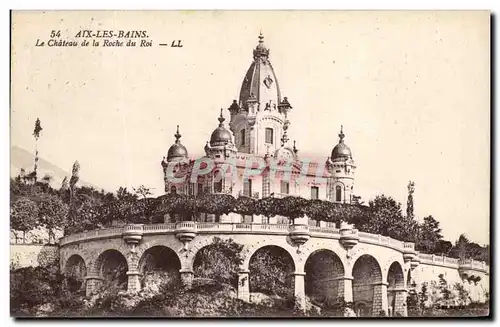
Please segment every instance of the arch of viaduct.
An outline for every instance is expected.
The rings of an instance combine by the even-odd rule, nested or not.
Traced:
[[[164,269],[176,272],[184,284],[189,287],[193,281],[195,258],[199,250],[212,243],[214,237],[233,240],[243,246],[243,262],[239,270],[238,298],[249,302],[252,289],[250,283],[250,263],[255,252],[270,248],[278,248],[284,256],[289,257],[291,289],[298,305],[304,308],[306,295],[312,295],[335,300],[342,297],[346,302],[353,302],[359,314],[376,315],[382,311],[391,314],[407,315],[406,299],[411,271],[423,261],[429,260],[428,255],[420,254],[414,250],[414,244],[398,241],[388,237],[360,232],[345,223],[340,229],[299,225],[182,222],[176,224],[132,225],[96,230],[67,236],[60,240],[60,269],[67,275],[79,275],[84,278],[87,296],[97,292],[104,281],[118,277],[109,273],[119,266],[125,272],[122,276],[129,292],[134,293],[141,289],[144,276],[151,267]],[[460,263],[455,259],[443,257],[439,264],[460,270],[462,274],[480,276],[486,272],[485,263],[473,262]]]

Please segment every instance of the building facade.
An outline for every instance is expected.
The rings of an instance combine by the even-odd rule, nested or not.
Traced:
[[[290,125],[289,114],[293,108],[287,97],[283,98],[276,74],[270,60],[270,51],[264,43],[264,38],[261,33],[257,46],[253,51],[253,60],[243,79],[238,100],[234,100],[225,113],[222,108],[218,119],[218,123],[205,147],[205,158],[189,159],[188,151],[180,141],[179,125],[175,137],[175,141],[162,161],[165,183],[165,193],[179,193],[197,196],[207,193],[224,193],[236,196],[246,196],[255,198],[297,196],[309,199],[318,199],[350,204],[356,201],[354,194],[354,182],[356,166],[350,148],[344,143],[345,135],[341,125],[338,141],[325,163],[315,163],[299,157],[296,141],[291,142],[288,131]],[[178,181],[171,177],[184,172],[184,181]],[[200,168],[202,162],[210,162],[210,167]]]

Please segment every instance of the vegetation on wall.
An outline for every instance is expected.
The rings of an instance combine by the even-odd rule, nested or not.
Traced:
[[[139,223],[163,223],[165,213],[179,221],[193,221],[199,212],[220,215],[227,214],[232,212],[244,215],[262,215],[267,217],[284,216],[290,218],[290,224],[297,218],[306,216],[317,221],[323,221],[338,224],[343,221],[353,224],[361,231],[382,235],[409,242],[415,242],[417,250],[426,253],[442,254],[460,259],[471,258],[489,263],[489,246],[484,247],[470,241],[462,234],[454,244],[443,239],[438,221],[432,216],[425,217],[422,222],[404,215],[400,204],[390,196],[378,195],[366,205],[339,204],[321,200],[312,200],[296,197],[254,199],[242,196],[235,198],[228,194],[207,194],[199,197],[177,194],[171,194],[153,198],[148,197],[150,190],[141,184],[133,193],[121,186],[115,194],[96,190],[90,187],[76,187],[79,169],[76,162],[70,182],[64,181],[59,190],[54,189],[45,181],[34,182],[30,179],[19,176],[11,181],[11,228],[18,239],[24,239],[25,232],[44,225],[52,236],[55,229],[63,229],[66,235],[73,233],[105,227],[114,224]]]

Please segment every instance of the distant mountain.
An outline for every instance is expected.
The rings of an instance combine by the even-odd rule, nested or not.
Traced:
[[[34,166],[34,154],[22,148],[12,145],[10,155],[10,176],[15,177],[19,175],[21,169],[25,169],[25,172],[28,173],[32,171]],[[40,157],[39,156],[37,174],[39,179],[43,178],[47,174],[53,178],[50,183],[52,187],[58,189],[61,185],[63,178],[68,176],[68,181],[71,176],[71,172],[65,170]],[[98,190],[102,189],[85,181],[80,179],[77,185],[92,187]]]

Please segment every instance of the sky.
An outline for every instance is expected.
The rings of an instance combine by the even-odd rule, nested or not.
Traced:
[[[440,221],[444,237],[454,242],[461,232],[480,244],[489,244],[490,146],[490,29],[488,12],[241,12],[89,12],[21,13],[13,16],[12,62],[11,145],[33,150],[35,145],[32,133],[36,117],[40,118],[43,129],[38,146],[41,157],[69,171],[74,161],[79,160],[82,179],[112,192],[120,186],[134,187],[143,184],[154,189],[156,196],[163,193],[163,175],[160,163],[173,141],[176,125],[180,125],[181,139],[193,159],[203,155],[203,147],[217,125],[220,108],[226,109],[238,95],[261,29],[283,96],[287,96],[293,107],[288,134],[297,144],[300,156],[326,159],[337,142],[340,125],[344,126],[345,142],[351,149],[357,165],[355,191],[366,202],[380,194],[392,196],[405,207],[408,181],[415,181],[414,205],[417,220],[431,214]],[[145,30],[153,47],[35,47],[37,39],[48,40],[51,30],[61,30],[61,39],[82,41],[74,36],[82,29],[101,30]],[[159,43],[169,43],[182,39],[183,48],[160,47]]]

